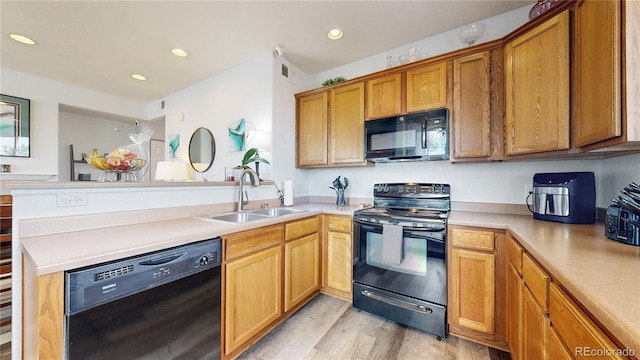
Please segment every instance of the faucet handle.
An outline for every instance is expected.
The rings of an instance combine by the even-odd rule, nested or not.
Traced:
[[[269,208],[269,204],[268,202],[264,202],[263,205],[263,209],[268,210]]]

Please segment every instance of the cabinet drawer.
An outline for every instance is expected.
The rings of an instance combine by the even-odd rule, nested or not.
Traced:
[[[550,318],[553,325],[560,337],[570,350],[574,352],[579,359],[590,355],[586,353],[582,353],[582,351],[594,350],[613,349],[619,349],[613,343],[578,307],[556,284],[552,283],[550,287],[549,312]],[[625,359],[624,357],[616,356],[615,351],[611,351],[610,356],[598,356],[599,359],[605,358],[610,359]]]
[[[509,260],[519,274],[522,275],[522,260],[523,250],[517,242],[510,233],[507,233],[507,256]]]
[[[494,233],[489,231],[467,230],[468,229],[451,228],[450,230],[452,242],[452,246],[457,247],[477,250],[494,251]]]
[[[526,254],[523,255],[522,267],[523,279],[527,287],[531,292],[533,296],[541,307],[547,314],[548,310],[548,289],[550,281],[550,277]]]
[[[234,259],[261,249],[265,249],[272,246],[280,244],[283,238],[283,227],[280,225],[263,227],[223,236],[225,251],[224,250],[225,260]]]
[[[351,233],[352,221],[351,217],[343,216],[327,216],[328,228],[329,231],[334,231],[347,233]]]
[[[285,224],[285,240],[288,241],[294,239],[320,231],[319,225],[319,221],[318,217],[312,217],[301,220]]]

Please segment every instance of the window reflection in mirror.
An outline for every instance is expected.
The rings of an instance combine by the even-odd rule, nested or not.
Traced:
[[[197,172],[205,172],[210,168],[214,160],[216,151],[215,140],[211,131],[202,127],[195,130],[191,138],[189,146],[189,157],[192,168]]]

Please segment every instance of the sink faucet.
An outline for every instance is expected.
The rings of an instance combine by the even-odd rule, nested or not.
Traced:
[[[256,187],[260,186],[260,182],[258,174],[249,168],[244,168],[239,177],[239,183],[237,205],[237,211],[242,211],[244,206],[244,205],[248,204],[248,194],[246,194],[246,191],[243,191],[244,181],[245,176],[248,172],[250,181],[252,187]],[[246,195],[246,200],[244,199]]]

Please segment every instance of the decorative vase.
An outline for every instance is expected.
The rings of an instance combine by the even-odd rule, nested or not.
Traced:
[[[336,205],[340,207],[346,206],[346,199],[344,193],[344,189],[338,189],[337,192],[337,196]]]

